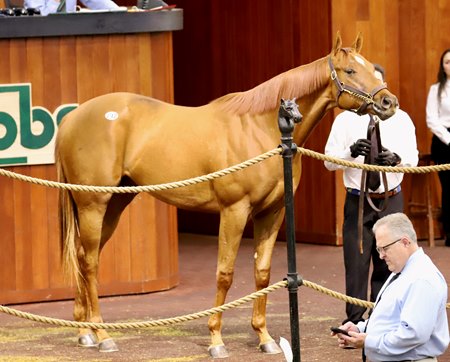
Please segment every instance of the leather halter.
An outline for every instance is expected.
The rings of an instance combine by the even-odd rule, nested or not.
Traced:
[[[334,82],[338,90],[336,98],[337,104],[342,93],[347,93],[355,97],[364,100],[360,107],[356,110],[349,110],[356,113],[359,115],[363,114],[369,105],[375,103],[373,97],[380,91],[388,87],[384,84],[383,84],[375,88],[369,93],[363,91],[344,84],[344,83],[340,81],[338,77],[330,56],[329,55],[328,62],[331,73],[331,78]]]

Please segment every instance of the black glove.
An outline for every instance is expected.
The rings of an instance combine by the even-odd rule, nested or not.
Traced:
[[[351,157],[355,158],[361,155],[362,156],[367,156],[370,152],[371,145],[371,141],[367,139],[358,139],[354,144],[350,146],[351,156]]]
[[[397,154],[392,152],[384,147],[383,146],[382,151],[378,155],[375,160],[377,165],[384,166],[395,166],[399,164],[400,164],[401,160],[400,156]]]

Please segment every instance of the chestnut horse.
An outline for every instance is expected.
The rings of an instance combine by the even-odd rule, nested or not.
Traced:
[[[126,185],[150,185],[182,180],[207,174],[247,160],[276,147],[281,142],[277,122],[277,113],[281,98],[295,98],[303,117],[293,132],[294,142],[301,147],[327,111],[335,107],[357,110],[361,113],[371,113],[385,119],[393,115],[398,105],[397,99],[374,75],[374,66],[361,55],[362,38],[359,34],[351,48],[343,48],[341,38],[338,33],[331,53],[323,58],[283,73],[245,92],[228,94],[201,107],[185,107],[130,93],[111,93],[89,100],[67,115],[61,124],[57,135],[56,152],[59,181],[75,184],[115,186]],[[223,305],[233,280],[235,261],[244,228],[249,219],[253,219],[255,250],[254,273],[256,290],[269,286],[272,252],[284,214],[283,162],[281,157],[272,157],[266,161],[227,176],[187,187],[151,192],[154,197],[183,209],[220,213],[220,219],[215,306]],[[102,322],[97,286],[98,263],[101,251],[115,229],[123,210],[132,200],[135,194],[109,194],[61,191],[60,200],[61,232],[64,266],[79,276],[74,309],[75,321]],[[259,338],[260,349],[267,353],[279,353],[280,349],[268,332],[266,325],[266,297],[261,297],[254,302],[252,326]],[[80,329],[78,343],[83,346],[98,346],[100,351],[114,351],[118,348],[105,330]],[[208,325],[211,336],[210,354],[214,357],[226,357],[227,353],[221,336],[222,314],[215,314],[209,318]],[[293,177],[294,191],[298,186],[301,174],[301,157],[298,153],[293,159]],[[166,141],[171,140],[172,148]]]

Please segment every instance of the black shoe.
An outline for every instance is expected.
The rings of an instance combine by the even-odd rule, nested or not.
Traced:
[[[450,247],[450,238],[447,237],[445,240],[445,245],[446,247]]]

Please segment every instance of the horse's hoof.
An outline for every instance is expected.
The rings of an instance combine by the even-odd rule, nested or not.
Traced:
[[[119,351],[119,350],[115,342],[110,338],[109,338],[100,342],[98,345],[99,352],[115,352]]]
[[[262,352],[268,354],[277,354],[282,353],[282,351],[275,341],[271,341],[260,345],[259,347],[261,351]]]
[[[229,357],[229,355],[224,345],[223,344],[221,345],[210,346],[208,349],[209,353],[212,358],[225,358]]]
[[[85,335],[80,335],[78,338],[78,346],[88,348],[97,347],[98,345],[96,337],[94,334],[87,334]]]

